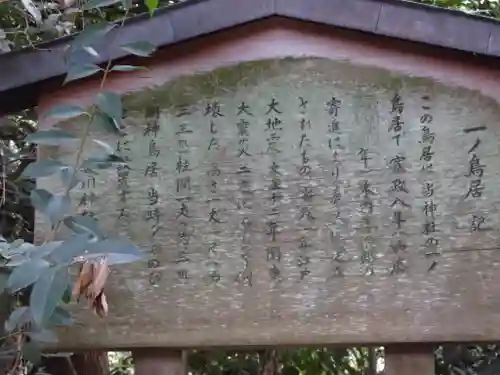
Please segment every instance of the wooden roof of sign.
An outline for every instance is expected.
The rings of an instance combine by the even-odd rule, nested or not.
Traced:
[[[118,46],[136,41],[147,40],[160,48],[222,30],[271,17],[281,17],[304,21],[414,42],[490,57],[500,57],[500,23],[490,18],[469,15],[462,12],[397,0],[203,0],[191,1],[156,11],[154,17],[143,15],[129,19],[122,28],[113,30],[99,41],[96,46],[99,56],[92,62],[101,63],[126,57],[128,53]],[[0,56],[0,112],[10,112],[34,106],[40,93],[49,81],[60,83],[67,70],[64,48],[72,36],[39,45],[37,49],[28,49]]]

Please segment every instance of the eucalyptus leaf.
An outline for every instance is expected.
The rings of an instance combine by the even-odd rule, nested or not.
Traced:
[[[46,329],[41,329],[36,331],[27,333],[29,337],[37,342],[42,343],[54,343],[58,342],[58,338],[56,333],[53,331]]]
[[[133,0],[121,0],[122,6],[127,10],[131,9],[133,6],[134,5]]]
[[[96,143],[104,149],[107,155],[113,155],[115,151],[115,149],[107,143],[103,141],[96,139],[91,140]]]
[[[30,256],[30,255],[37,247],[36,245],[29,243],[25,242],[17,246],[13,247],[10,247],[7,253],[7,258],[9,255],[11,256],[19,254],[19,255],[23,255]]]
[[[121,1],[119,0],[89,0],[83,7],[84,10],[88,10],[95,9],[112,5],[117,3]]]
[[[113,166],[113,164],[109,162],[104,161],[101,159],[97,160],[93,158],[89,158],[84,161],[81,165],[81,167],[86,169],[93,170],[95,169],[100,170],[107,169]]]
[[[96,155],[88,158],[81,164],[81,168],[86,169],[84,168],[91,169],[106,169],[111,167],[117,164],[124,164],[126,163],[124,159],[117,155],[103,154],[101,155]]]
[[[43,244],[39,246],[35,246],[35,248],[29,253],[30,259],[39,259],[44,258],[49,255],[58,247],[62,244],[62,241],[51,241]]]
[[[68,304],[70,301],[71,303],[72,295],[72,288],[70,287],[68,287],[64,293],[62,298],[62,302]]]
[[[4,295],[0,296],[0,314],[4,317],[9,315],[11,311],[12,300],[11,296],[7,294],[2,294]]]
[[[48,216],[52,224],[54,225],[63,219],[70,212],[71,208],[71,203],[70,198],[66,195],[55,195],[50,199],[46,208],[44,214]]]
[[[22,348],[22,355],[25,360],[30,362],[33,366],[36,366],[41,363],[42,358],[41,353],[41,349],[37,343],[33,341],[28,341],[30,342],[24,342]]]
[[[14,268],[7,282],[7,287],[12,294],[26,288],[38,280],[45,271],[49,269],[50,265],[48,262],[42,259],[33,259],[24,263],[18,267]]]
[[[132,243],[113,239],[105,239],[89,246],[83,258],[87,260],[92,260],[99,258],[106,257],[109,265],[118,264],[123,264],[133,262],[144,258],[144,253],[136,246]]]
[[[75,321],[74,320],[71,316],[69,312],[58,306],[50,317],[47,322],[47,326],[51,327],[62,326],[71,326],[73,325]]]
[[[64,185],[69,188],[70,191],[77,186],[80,181],[73,167],[66,166],[63,168],[61,168],[60,173],[61,180]]]
[[[104,113],[96,112],[93,117],[91,127],[98,129],[102,129],[108,132],[117,134],[121,132],[120,125],[118,121]]]
[[[27,262],[31,260],[30,257],[27,256],[23,254],[18,254],[16,255],[11,257],[7,263],[6,266],[11,268],[18,267]]]
[[[63,296],[69,284],[69,274],[66,266],[56,266],[45,272],[35,283],[30,295],[30,308],[33,321],[37,327],[43,327],[52,315]]]
[[[51,193],[44,189],[35,189],[31,191],[30,198],[32,204],[35,209],[41,212],[45,212],[47,206],[53,196],[52,193]]]
[[[0,272],[0,295],[3,294],[7,286],[7,283],[10,276],[10,274],[6,269],[2,269]]]
[[[121,98],[118,94],[111,92],[100,92],[96,98],[96,103],[100,110],[107,115],[112,118],[116,120],[121,120],[123,116],[123,108]]]
[[[40,130],[36,132],[27,135],[24,140],[29,143],[33,143],[41,145],[59,146],[79,139],[72,134],[61,130],[55,129],[50,129],[48,130]]]
[[[64,167],[66,167],[66,165],[60,161],[47,159],[48,160],[39,160],[29,164],[22,172],[21,177],[28,178],[37,178],[49,176],[60,171]]]
[[[98,72],[102,70],[99,66],[89,63],[83,64],[77,64],[73,65],[69,68],[65,79],[63,84],[69,83],[68,82],[72,81],[91,76]]]
[[[72,49],[77,49],[92,45],[93,43],[108,32],[116,26],[112,24],[107,22],[100,22],[102,23],[92,24],[88,26],[82,31],[76,35],[71,44]]]
[[[74,258],[83,255],[86,249],[89,244],[91,237],[89,233],[80,233],[72,236],[67,239],[50,254],[50,258],[55,262],[60,265],[71,264]]]
[[[156,47],[151,43],[147,41],[137,41],[128,44],[122,45],[121,48],[126,51],[134,55],[144,57],[149,57],[156,49]]]
[[[30,199],[32,204],[35,209],[42,211],[44,211],[48,204],[48,203],[53,196],[53,194],[48,191],[44,189],[35,189],[31,191],[30,195]]]
[[[145,67],[129,65],[116,65],[111,68],[111,71],[127,72],[134,71],[143,70],[147,70],[147,68]]]
[[[9,333],[13,331],[18,327],[21,327],[30,321],[31,317],[29,312],[29,308],[26,306],[22,306],[17,308],[10,314],[9,318],[5,321],[4,326],[5,331]]]
[[[84,46],[83,49],[85,51],[92,56],[96,57],[100,57],[99,56],[98,52],[92,47],[90,46]]]
[[[85,233],[90,234],[94,237],[100,239],[104,238],[104,235],[100,229],[99,229],[97,220],[89,216],[85,215],[80,215],[76,216],[70,216],[64,219],[63,222],[68,228],[72,230],[76,233]]]
[[[19,239],[15,239],[10,245],[10,248],[13,249],[19,248],[20,247],[25,244],[25,241],[21,238],[17,238]]]
[[[87,114],[85,110],[81,107],[77,105],[69,104],[59,104],[54,106],[42,115],[42,118],[46,118],[49,117],[57,119],[66,119],[82,115],[83,114]]]
[[[25,8],[38,24],[42,22],[42,15],[40,11],[33,1],[29,0],[21,0],[21,1]]]

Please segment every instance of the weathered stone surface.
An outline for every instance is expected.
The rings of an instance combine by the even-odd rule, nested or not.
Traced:
[[[127,194],[115,170],[101,173],[76,192],[77,199],[95,193],[95,201],[78,208],[91,210],[110,233],[127,237],[148,252],[149,261],[115,269],[108,288],[111,316],[103,323],[90,322],[90,327],[72,328],[71,335],[61,335],[63,346],[77,347],[202,346],[351,343],[488,339],[500,334],[491,322],[498,317],[494,297],[500,277],[496,269],[500,260],[498,235],[500,195],[499,188],[499,104],[468,89],[445,86],[430,80],[399,76],[380,70],[321,59],[287,59],[249,63],[179,79],[164,87],[136,92],[125,98],[127,135],[119,139],[122,155],[130,157]],[[72,159],[72,150],[45,149],[42,154]],[[476,313],[483,323],[455,325]],[[57,179],[44,179],[39,186],[57,190]],[[118,139],[95,131],[92,135],[116,145]],[[80,131],[84,125],[74,122],[61,124],[63,128]],[[37,231],[39,238],[45,224],[39,217]],[[89,323],[89,315],[81,313],[78,320]]]

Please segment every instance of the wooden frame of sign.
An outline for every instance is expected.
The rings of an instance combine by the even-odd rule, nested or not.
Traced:
[[[130,161],[127,167],[88,175],[75,191],[79,198],[78,210],[94,215],[111,234],[127,237],[149,252],[146,261],[114,268],[107,287],[111,316],[99,323],[81,307],[74,308],[79,326],[61,330],[61,349],[134,349],[138,375],[186,372],[181,349],[203,347],[251,347],[313,345],[386,345],[387,374],[433,374],[433,344],[454,341],[491,341],[500,336],[500,330],[492,323],[498,316],[495,296],[500,282],[498,240],[500,193],[496,188],[499,174],[498,164],[499,74],[485,64],[457,58],[452,52],[292,20],[274,19],[241,26],[163,49],[146,63],[148,70],[127,74],[111,74],[104,89],[122,94],[125,103],[124,134],[112,136],[93,129],[91,135],[117,145],[117,150]],[[92,78],[40,96],[40,112],[62,101],[87,106],[99,87]],[[40,158],[55,157],[70,161],[75,157],[72,147],[42,147]],[[79,134],[79,119],[55,124],[45,119],[41,127],[56,126]],[[56,179],[43,178],[38,186],[55,191],[62,188]],[[47,222],[37,216],[36,237],[40,239]],[[99,145],[88,142],[83,156],[99,152]]]

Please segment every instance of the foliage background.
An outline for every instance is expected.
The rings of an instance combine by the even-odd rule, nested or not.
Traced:
[[[94,0],[0,0],[0,54],[24,48],[36,48],[36,44],[83,30],[91,24],[103,20],[111,21],[124,19],[156,8],[178,4],[183,0],[100,0],[101,4],[110,4],[96,9],[82,10],[84,4]],[[284,375],[322,375],[331,374],[354,375],[374,375],[383,372],[383,350],[379,348],[357,348],[341,349],[323,348],[319,349],[270,350],[240,353],[216,352],[193,352],[189,354],[190,371],[194,374],[205,375],[271,375],[280,373]],[[17,179],[27,166],[35,160],[35,147],[23,141],[26,135],[36,131],[36,118],[29,108],[21,113],[0,119],[0,150],[2,181],[1,185],[0,232],[9,241],[20,239],[32,241],[34,211],[29,198],[34,181]],[[500,346],[461,346],[445,345],[436,349],[437,374],[442,375],[458,374],[463,375],[491,375],[500,374]],[[465,12],[488,17],[500,18],[500,0],[421,0],[416,2],[442,7],[458,9]],[[111,375],[128,375],[132,373],[130,353],[109,353]],[[43,368],[34,368],[39,372]]]

